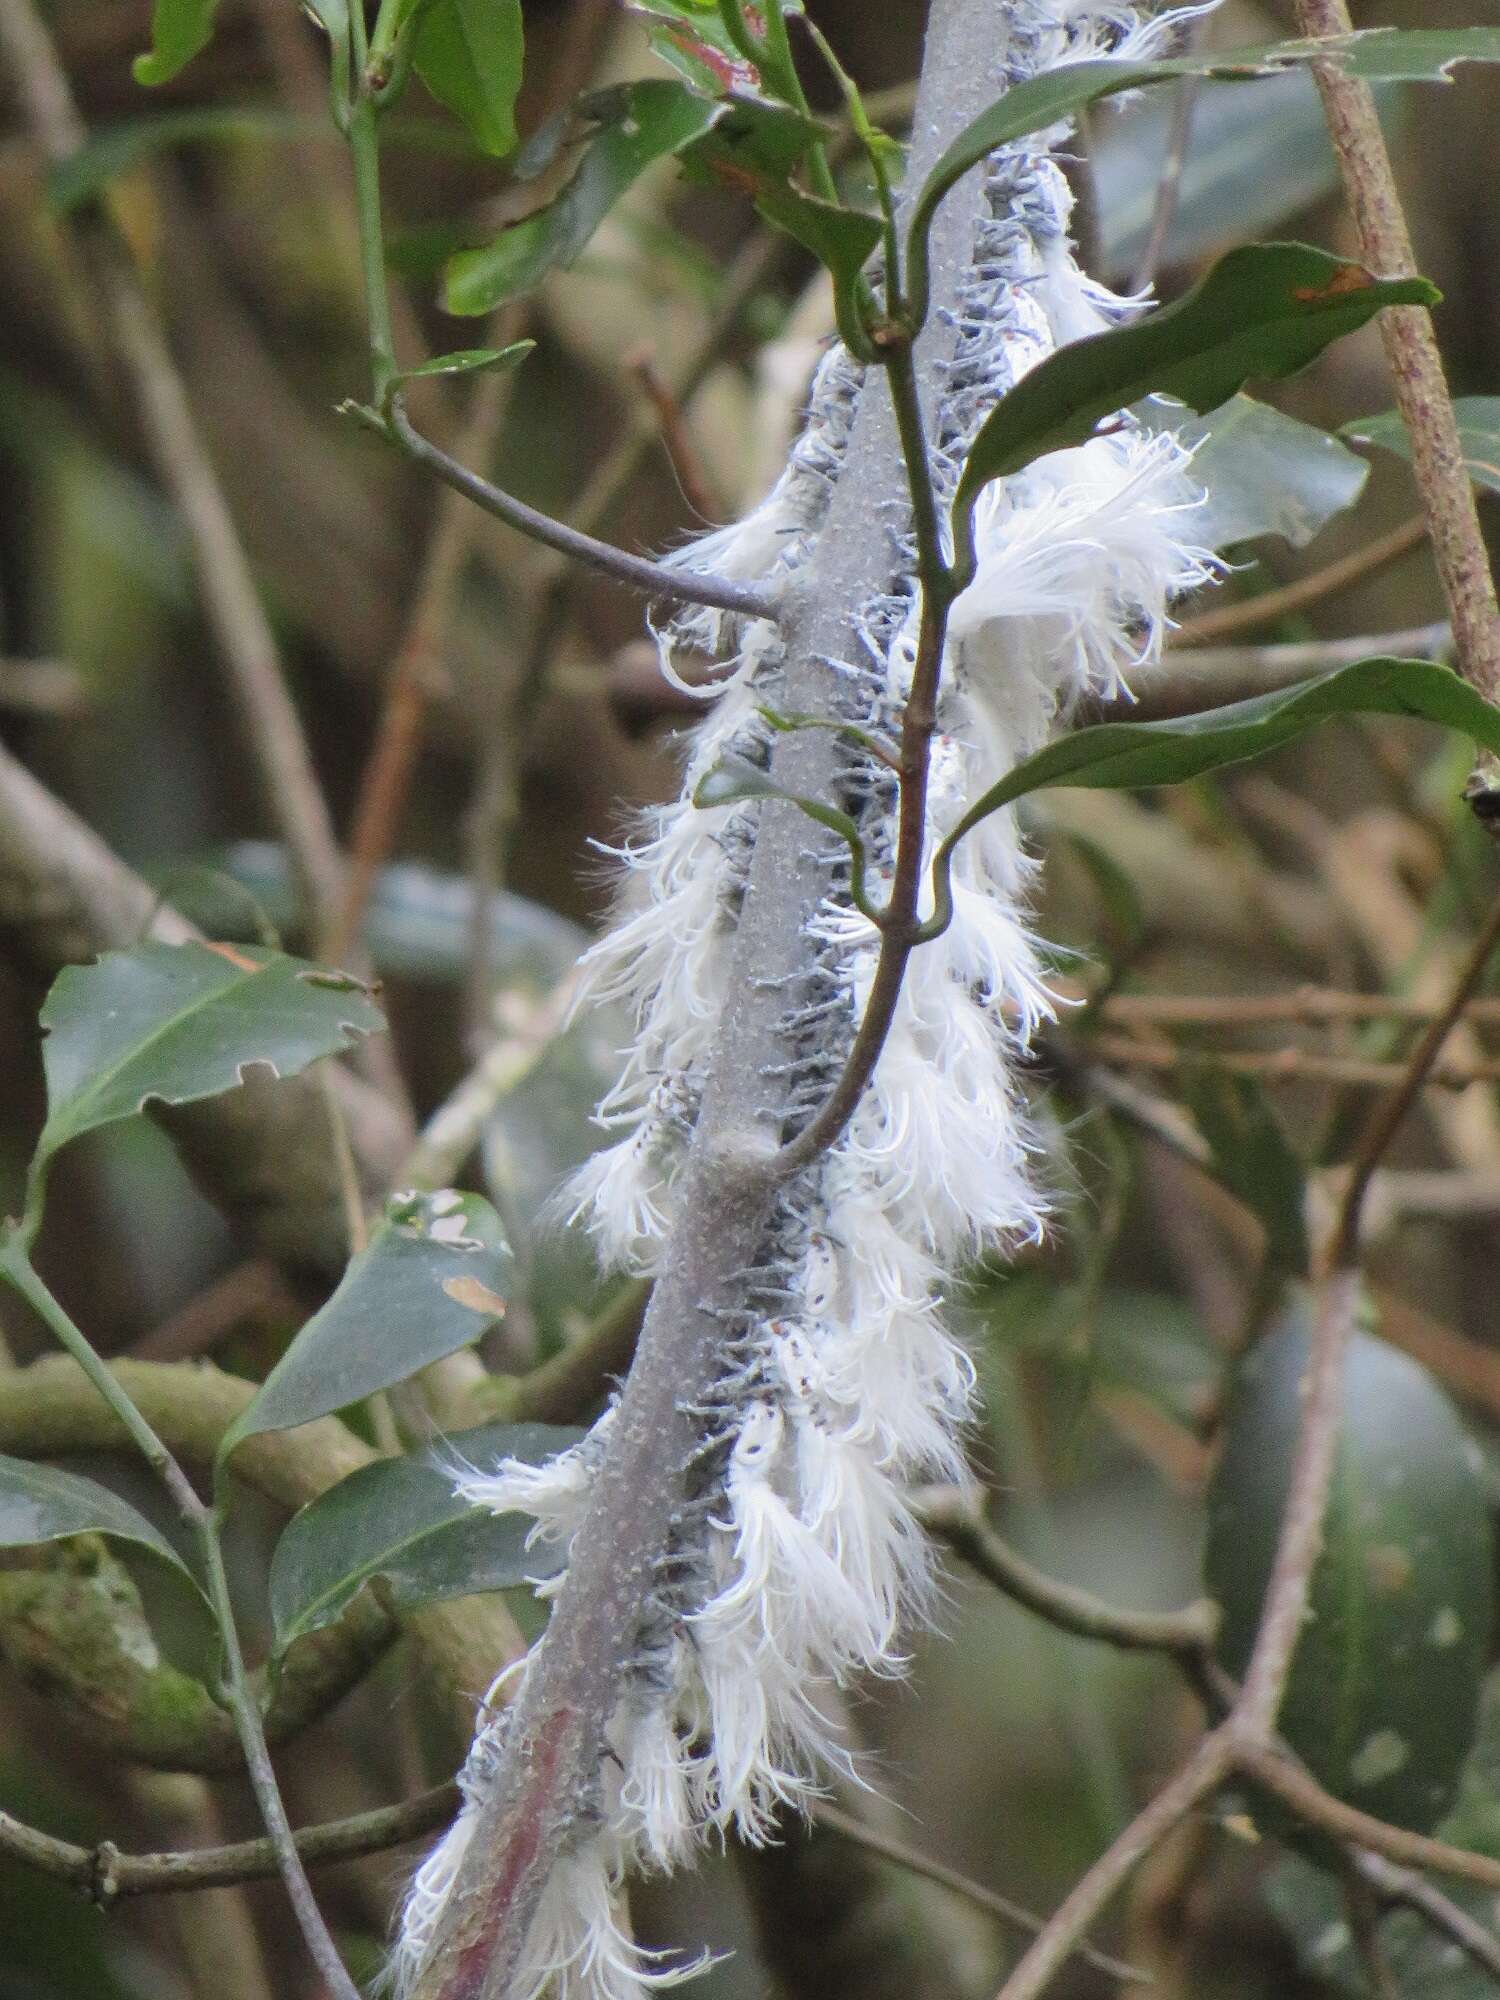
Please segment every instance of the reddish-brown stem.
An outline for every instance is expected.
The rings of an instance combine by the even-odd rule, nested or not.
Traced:
[[[1490,701],[1500,700],[1500,609],[1439,349],[1426,308],[1402,306],[1380,315],[1381,332],[1400,412],[1410,438],[1414,470],[1433,551],[1450,609],[1458,666],[1465,678]],[[1416,269],[1411,240],[1371,88],[1330,61],[1313,67],[1365,262],[1380,276],[1407,275]],[[1352,25],[1346,0],[1295,0],[1298,29],[1306,36],[1346,36]]]

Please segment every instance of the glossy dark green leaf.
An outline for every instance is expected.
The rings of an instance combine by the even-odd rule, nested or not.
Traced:
[[[1414,1361],[1367,1334],[1353,1338],[1344,1373],[1341,1427],[1323,1547],[1314,1573],[1309,1617],[1300,1640],[1278,1726],[1296,1753],[1335,1796],[1395,1824],[1426,1832],[1450,1809],[1475,1736],[1493,1614],[1494,1544],[1481,1462],[1446,1397]],[[1221,1458],[1209,1492],[1205,1584],[1224,1612],[1217,1653],[1229,1673],[1242,1676],[1252,1649],[1274,1556],[1302,1412],[1311,1307],[1301,1297],[1251,1350],[1230,1390]]]
[[[528,337],[509,344],[501,349],[484,348],[452,351],[435,357],[413,368],[401,371],[396,380],[399,385],[414,380],[508,370],[518,365],[535,349],[536,341]]]
[[[670,80],[647,80],[596,94],[585,106],[599,128],[589,142],[573,177],[553,202],[509,228],[492,244],[456,255],[447,268],[446,303],[450,312],[479,315],[537,286],[551,269],[574,263],[610,209],[652,163],[673,154],[706,131],[723,115],[723,107]]]
[[[996,405],[971,446],[954,503],[956,532],[961,532],[979,492],[992,480],[1015,472],[1044,454],[1083,443],[1102,421],[1148,396],[1167,396],[1201,414],[1224,404],[1251,379],[1280,379],[1308,365],[1331,341],[1356,330],[1388,304],[1431,303],[1439,296],[1425,279],[1376,280],[1360,266],[1307,245],[1249,245],[1229,252],[1187,295],[1125,326],[1067,344],[1029,371]]]
[[[1206,1063],[1188,1068],[1183,1085],[1184,1098],[1211,1152],[1215,1175],[1250,1208],[1267,1232],[1267,1254],[1281,1272],[1299,1277],[1307,1275],[1309,1249],[1305,1218],[1306,1174],[1265,1091],[1253,1078],[1229,1074]]]
[[[583,1432],[561,1426],[495,1424],[452,1436],[441,1455],[384,1460],[355,1471],[293,1517],[277,1544],[270,1571],[270,1596],[277,1651],[333,1622],[362,1588],[378,1579],[393,1608],[400,1611],[421,1603],[514,1587],[554,1575],[562,1563],[555,1544],[525,1548],[532,1522],[525,1514],[490,1515],[456,1497],[453,1470],[458,1463],[487,1467],[508,1456],[539,1465],[577,1441]]]
[[[1455,398],[1454,406],[1466,466],[1475,483],[1492,492],[1500,492],[1500,397],[1475,397]],[[1340,427],[1343,435],[1396,453],[1410,460],[1411,440],[1398,410],[1391,411],[1353,420]]]
[[[909,258],[919,295],[925,287],[926,237],[938,205],[960,178],[999,146],[1072,117],[1087,104],[1116,93],[1191,75],[1225,82],[1250,80],[1333,55],[1347,72],[1370,82],[1446,80],[1460,61],[1500,61],[1500,28],[1473,28],[1442,31],[1374,29],[1320,41],[1301,39],[1155,61],[1103,58],[1056,67],[1014,87],[966,127],[932,170],[914,206],[909,231]]]
[[[1180,406],[1149,399],[1134,412],[1149,429],[1174,431],[1184,445],[1195,447],[1189,479],[1205,493],[1201,502],[1178,518],[1182,538],[1217,550],[1273,533],[1300,549],[1333,518],[1356,503],[1368,479],[1368,464],[1332,435],[1245,395],[1237,395],[1205,416],[1188,416]]]
[[[1390,714],[1420,718],[1451,728],[1500,754],[1500,713],[1449,670],[1427,662],[1376,657],[1274,693],[1186,717],[1154,722],[1101,724],[1063,736],[1020,764],[981,797],[942,844],[934,860],[936,907],[933,926],[941,930],[952,912],[948,878],[953,850],[966,834],[996,810],[1036,791],[1064,785],[1104,789],[1131,789],[1178,783],[1276,749],[1322,721],[1349,714]]]
[[[26,1547],[79,1534],[98,1533],[138,1544],[177,1568],[185,1569],[180,1557],[156,1527],[127,1502],[99,1483],[57,1468],[0,1455],[0,1548]]]
[[[213,32],[218,0],[155,0],[152,19],[152,50],[134,59],[133,74],[139,84],[150,86],[169,81],[208,44]]]
[[[251,1071],[286,1077],[384,1027],[384,1018],[360,982],[279,952],[253,946],[146,943],[61,972],[41,1012],[49,1113],[37,1150],[42,1159],[81,1133],[136,1115],[153,1102],[182,1105],[236,1088]]]
[[[516,145],[514,109],[523,74],[524,36],[520,0],[428,0],[415,31],[414,63],[428,90],[458,116],[481,150],[498,158],[508,154]]]
[[[504,1313],[513,1268],[510,1251],[496,1212],[479,1196],[446,1190],[432,1195],[394,1195],[366,1250],[352,1261],[334,1294],[304,1325],[257,1393],[227,1432],[218,1453],[221,1465],[247,1436],[296,1426],[358,1402],[480,1338]]]

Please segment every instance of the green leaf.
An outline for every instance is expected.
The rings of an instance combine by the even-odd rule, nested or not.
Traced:
[[[501,349],[485,348],[453,351],[433,358],[410,369],[401,371],[394,380],[398,387],[409,381],[437,377],[449,377],[509,369],[518,365],[535,349],[535,339],[527,338],[513,342]]]
[[[432,1457],[383,1460],[354,1472],[295,1515],[278,1542],[271,1565],[269,1586],[277,1652],[334,1621],[363,1587],[377,1579],[397,1612],[421,1603],[519,1586],[556,1574],[563,1561],[556,1544],[526,1549],[531,1520],[522,1514],[492,1515],[459,1498],[453,1489],[455,1464],[489,1466],[509,1456],[537,1466],[576,1442],[584,1432],[561,1426],[496,1424],[457,1434],[448,1441],[447,1465]]]
[[[1299,1643],[1277,1727],[1319,1780],[1340,1799],[1403,1827],[1428,1831],[1451,1806],[1475,1735],[1493,1611],[1493,1534],[1479,1460],[1449,1402],[1424,1371],[1406,1356],[1361,1332],[1353,1340],[1344,1371],[1342,1420],[1323,1546],[1313,1577],[1310,1613]],[[1304,1298],[1252,1348],[1231,1389],[1221,1459],[1210,1490],[1205,1582],[1224,1611],[1217,1652],[1228,1672],[1241,1676],[1250,1656],[1274,1557],[1300,1422],[1311,1310]]]
[[[225,1434],[217,1459],[221,1467],[245,1437],[293,1427],[346,1407],[396,1383],[478,1339],[503,1316],[511,1277],[512,1258],[497,1214],[481,1197],[446,1189],[433,1195],[394,1195],[366,1250],[352,1261],[334,1294],[303,1326],[255,1396]]]
[[[1063,736],[1017,766],[978,800],[940,846],[934,859],[936,906],[926,934],[937,935],[952,916],[949,876],[953,851],[964,836],[996,810],[1036,791],[1064,785],[1101,789],[1130,789],[1178,783],[1265,753],[1331,717],[1354,714],[1406,715],[1439,723],[1500,754],[1500,713],[1449,670],[1426,662],[1376,657],[1283,690],[1188,717],[1141,723],[1105,723]]]
[[[977,496],[991,480],[1016,472],[1040,456],[1086,442],[1101,421],[1148,396],[1168,396],[1202,414],[1228,401],[1251,379],[1280,379],[1309,364],[1332,340],[1357,329],[1388,304],[1432,303],[1439,295],[1425,279],[1377,280],[1360,266],[1308,245],[1248,245],[1227,253],[1187,295],[1133,323],[1066,344],[1025,375],[997,404],[974,440],[955,495],[954,517],[962,567],[969,558],[970,518]]]
[[[1500,492],[1500,397],[1468,397],[1455,399],[1454,406],[1466,468],[1476,483],[1492,492]],[[1353,420],[1341,426],[1341,434],[1411,459],[1411,440],[1398,410]]]
[[[1242,394],[1202,417],[1185,417],[1181,407],[1149,398],[1134,411],[1149,430],[1173,430],[1184,445],[1196,448],[1189,478],[1206,492],[1202,503],[1178,517],[1182,538],[1215,549],[1275,533],[1300,549],[1336,515],[1356,503],[1368,479],[1368,464],[1329,433]]]
[[[600,128],[588,145],[571,180],[552,203],[508,229],[493,244],[457,255],[447,267],[446,304],[450,312],[471,315],[486,313],[507,300],[536,287],[553,267],[567,267],[576,260],[610,209],[650,165],[679,151],[723,116],[723,107],[670,80],[648,80],[597,93],[585,107]]]
[[[152,1101],[178,1105],[217,1095],[238,1086],[251,1069],[286,1077],[384,1027],[384,1019],[359,981],[258,946],[146,943],[61,972],[41,1012],[49,1113],[36,1152],[41,1161],[80,1134],[142,1112]]]
[[[186,1565],[158,1529],[126,1501],[98,1483],[63,1470],[7,1456],[0,1456],[0,1548],[26,1547],[85,1533],[99,1533],[138,1544],[185,1573]]]
[[[1306,1175],[1265,1092],[1253,1078],[1233,1075],[1206,1065],[1193,1064],[1184,1081],[1184,1098],[1211,1152],[1214,1174],[1251,1209],[1267,1233],[1267,1254],[1281,1272],[1300,1277],[1308,1273],[1309,1249],[1305,1217]]]
[[[648,25],[652,50],[694,88],[709,94],[754,92],[760,88],[759,70],[735,47],[712,0],[646,0],[644,5],[627,0],[629,10]]]
[[[429,0],[415,31],[414,63],[428,90],[458,116],[477,144],[487,153],[500,158],[512,151],[516,145],[515,104],[522,77],[524,42],[521,0]]]
[[[1344,70],[1367,81],[1446,81],[1457,62],[1500,60],[1500,28],[1473,28],[1444,31],[1369,30],[1323,40],[1300,39],[1187,57],[1141,62],[1106,57],[1057,67],[1016,86],[969,124],[943,155],[924,184],[911,215],[908,252],[914,299],[925,298],[927,237],[937,206],[961,177],[996,149],[1015,139],[1071,118],[1086,105],[1111,94],[1188,76],[1224,81],[1246,81],[1321,59],[1335,58]]]
[[[1213,90],[1197,98],[1176,209],[1161,260],[1165,269],[1201,268],[1232,244],[1282,234],[1290,217],[1305,212],[1338,188],[1339,171],[1314,81],[1305,69],[1262,80],[1255,90]],[[1118,100],[1090,131],[1090,152],[1100,205],[1100,276],[1112,283],[1129,284],[1150,242],[1163,163],[1169,152],[1175,112],[1173,92],[1145,92],[1127,105]],[[1380,90],[1383,125],[1402,114],[1405,94],[1398,85]]]
[[[136,83],[149,86],[167,82],[207,45],[212,36],[218,0],[155,0],[152,24],[153,47],[150,52],[137,57],[132,65]]]

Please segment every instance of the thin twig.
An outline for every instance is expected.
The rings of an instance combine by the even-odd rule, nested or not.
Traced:
[[[1193,118],[1203,79],[1192,75],[1181,77],[1173,89],[1167,148],[1158,178],[1149,237],[1128,289],[1135,294],[1146,292],[1155,283],[1167,240],[1178,211],[1183,171],[1192,130]],[[1190,36],[1184,54],[1189,53],[1194,37]]]
[[[1356,1851],[1356,1868],[1383,1904],[1410,1909],[1441,1934],[1450,1938],[1478,1967],[1500,1983],[1500,1939],[1416,1870],[1404,1868],[1366,1850]]]
[[[628,357],[624,365],[628,373],[634,377],[656,418],[662,444],[684,499],[701,521],[712,522],[722,519],[722,501],[713,491],[692,438],[682,406],[658,368],[650,348],[642,349]]]
[[[388,425],[391,436],[414,460],[487,513],[561,555],[596,570],[647,596],[724,610],[746,618],[776,621],[780,608],[773,594],[727,579],[651,561],[615,547],[540,512],[471,471],[414,429],[398,393],[389,400]]]
[[[376,736],[361,781],[352,824],[349,873],[328,955],[337,964],[358,938],[374,880],[393,848],[421,742],[427,709],[445,684],[443,653],[478,518],[463,495],[444,493],[413,591],[412,608],[388,675]],[[464,459],[486,458],[503,417],[515,376],[505,371],[482,378],[472,396],[460,447]],[[496,338],[502,346],[512,335],[508,327]]]
[[[1084,1590],[1057,1581],[1035,1568],[987,1525],[976,1503],[958,1487],[931,1487],[912,1496],[917,1516],[927,1531],[942,1539],[980,1575],[1015,1601],[1040,1615],[1059,1629],[1124,1650],[1151,1651],[1197,1664],[1212,1645],[1217,1618],[1215,1607],[1205,1599],[1176,1613],[1131,1613],[1116,1609]]]
[[[8,1858],[68,1882],[105,1907],[122,1898],[202,1890],[276,1876],[279,1864],[273,1841],[264,1837],[205,1849],[127,1854],[108,1841],[91,1848],[54,1837],[0,1812],[0,1849]],[[459,1797],[456,1784],[437,1786],[407,1802],[297,1831],[292,1837],[304,1864],[315,1865],[344,1861],[394,1848],[427,1833],[451,1818]]]
[[[920,1877],[949,1890],[1010,1926],[1036,1935],[1043,1928],[1043,1919],[1011,1899],[855,1818],[830,1802],[819,1800],[812,1808],[813,1820],[872,1853]],[[1142,1971],[1097,1949],[1082,1939],[1073,1948],[1073,1954],[1107,1977],[1137,1983],[1148,1977]]]
[[[1089,1928],[1136,1867],[1183,1820],[1200,1807],[1228,1776],[1234,1761],[1233,1742],[1223,1728],[1204,1738],[1184,1767],[1131,1822],[1075,1886],[1000,1988],[997,2000],[1037,2000],[1072,1953],[1074,1942]]]
[[[1429,531],[1426,515],[1417,514],[1347,555],[1294,582],[1241,601],[1221,606],[1184,621],[1173,636],[1173,648],[1189,648],[1263,625],[1307,609],[1395,561],[1422,543]]]
[[[1115,993],[1102,1000],[1099,1011],[1107,1019],[1160,1026],[1237,1027],[1294,1023],[1322,1025],[1361,1021],[1429,1023],[1443,1010],[1433,1004],[1399,994],[1364,994],[1308,985],[1290,992],[1248,995],[1202,995],[1163,993]],[[1500,1026],[1500,997],[1473,998],[1460,1010],[1465,1020]]]
[[[1409,1073],[1403,1062],[1333,1056],[1297,1047],[1268,1050],[1233,1051],[1187,1048],[1110,1033],[1094,1033],[1086,1039],[1090,1055],[1121,1066],[1169,1072],[1206,1063],[1230,1073],[1260,1077],[1273,1084],[1330,1083],[1377,1089],[1403,1084]],[[1416,1088],[1466,1089],[1474,1083],[1500,1081],[1500,1059],[1481,1058],[1432,1064]]]
[[[1411,442],[1413,469],[1453,626],[1459,671],[1487,700],[1500,700],[1500,608],[1479,522],[1475,497],[1431,320],[1425,307],[1401,307],[1381,315],[1381,331],[1399,409]],[[1414,254],[1372,89],[1330,61],[1313,67],[1365,263],[1383,277],[1414,273]],[[1346,36],[1353,26],[1345,0],[1295,0],[1299,31],[1308,36]]]
[[[1340,1215],[1334,1253],[1339,1260],[1352,1264],[1357,1254],[1361,1212],[1373,1175],[1423,1086],[1435,1072],[1441,1049],[1480,983],[1500,937],[1500,903],[1497,899],[1453,986],[1448,1001],[1430,1023],[1409,1060],[1406,1074],[1388,1100],[1378,1108],[1356,1151]]]
[[[67,224],[77,235],[124,361],[147,445],[188,531],[205,610],[218,642],[258,765],[267,806],[281,830],[305,897],[314,934],[329,936],[342,889],[343,868],[331,819],[282,669],[278,649],[233,520],[156,312],[140,280],[127,239],[104,205],[78,209]],[[42,153],[55,165],[66,163],[87,143],[87,133],[47,31],[29,0],[4,0],[0,7],[0,42],[15,76],[26,121]]]

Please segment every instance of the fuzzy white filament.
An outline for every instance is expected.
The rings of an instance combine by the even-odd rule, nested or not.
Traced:
[[[629,1869],[674,1869],[713,1833],[762,1842],[846,1760],[820,1695],[861,1675],[901,1671],[900,1625],[929,1591],[928,1554],[903,1496],[913,1480],[964,1477],[959,1437],[971,1403],[972,1367],[942,1322],[943,1289],[972,1256],[1036,1236],[1045,1218],[1018,1075],[1031,1035],[1052,1007],[1026,912],[1032,865],[1009,813],[986,821],[958,850],[951,927],[914,954],[875,1077],[838,1144],[785,1190],[738,1310],[724,1321],[722,1374],[696,1415],[700,1441],[601,1766],[601,1798],[553,1875],[513,2000],[626,2000],[690,1970],[642,1954],[617,1927],[615,1895]],[[1195,498],[1178,444],[1125,427],[989,488],[977,519],[978,573],[952,610],[928,803],[929,840],[939,840],[986,787],[1085,697],[1117,692],[1157,657],[1172,598],[1212,574],[1212,556],[1182,543],[1180,523]],[[682,647],[731,654],[732,673],[690,743],[684,791],[623,855],[627,880],[616,924],[590,956],[591,993],[630,1007],[638,1029],[624,1072],[599,1115],[621,1135],[578,1176],[575,1193],[610,1264],[650,1273],[666,1236],[726,995],[728,946],[744,891],[758,807],[694,808],[696,781],[729,750],[763,764],[784,664],[776,629],[693,611],[660,634],[665,667]],[[957,317],[956,347],[932,428],[935,484],[948,497],[974,431],[1000,394],[1052,349],[1133,311],[1079,274],[1067,239],[1070,191],[1047,149],[1058,132],[1006,147],[989,165],[987,208]],[[862,370],[838,347],[818,370],[806,427],[774,492],[747,520],[682,554],[747,581],[788,575],[809,560],[849,436]],[[836,888],[808,927],[805,976],[786,1016],[782,1088],[791,1126],[811,1117],[840,1070],[875,971],[878,933]],[[861,608],[854,656],[836,663],[844,720],[893,742],[910,685],[920,604],[910,543],[894,536],[889,590]],[[1010,71],[1018,79],[1100,51],[1151,47],[1173,17],[1142,27],[1131,7],[1080,0],[1015,0],[1009,11]],[[541,1469],[512,1463],[464,1475],[460,1489],[476,1506],[531,1513],[536,1535],[568,1548],[611,1422],[608,1415],[581,1445]],[[472,1805],[418,1876],[403,1921],[397,1976],[419,1972],[467,1837]],[[877,883],[894,863],[896,793],[888,767],[855,755],[842,803],[856,817]],[[504,1715],[481,1726],[461,1781],[469,1802],[486,1795],[504,1738]]]

